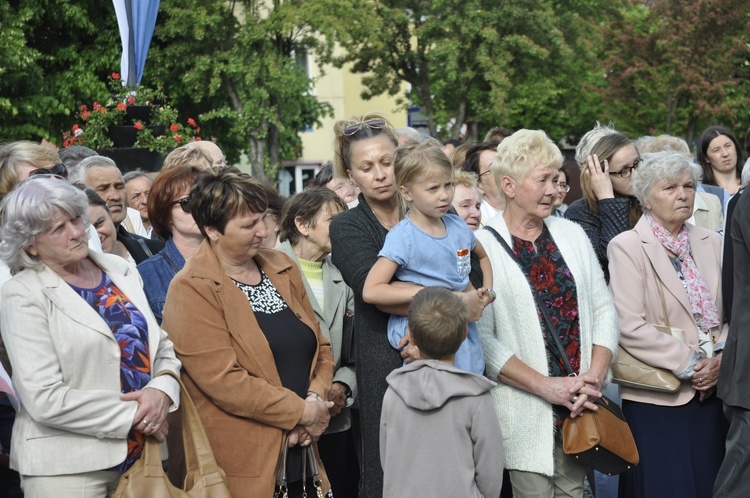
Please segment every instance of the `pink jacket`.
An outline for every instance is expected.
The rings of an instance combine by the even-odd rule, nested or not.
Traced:
[[[694,350],[698,350],[698,331],[687,294],[664,248],[653,233],[647,220],[643,216],[633,229],[622,233],[613,239],[608,246],[609,271],[611,276],[610,285],[619,319],[620,333],[619,343],[635,357],[649,364],[675,372],[681,372],[686,368]],[[716,233],[686,223],[689,230],[689,237],[692,256],[715,301],[719,315],[723,322],[723,306],[721,292],[721,237]],[[680,406],[690,401],[696,393],[689,382],[685,380],[677,393],[664,393],[621,387],[621,394],[623,399],[666,406]],[[665,325],[655,272],[663,283],[663,292],[670,325],[684,330],[687,344],[655,329],[652,324]],[[724,343],[729,328],[724,324],[713,329],[711,333],[713,344]]]

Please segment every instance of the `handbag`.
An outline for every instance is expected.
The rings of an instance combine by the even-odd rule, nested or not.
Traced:
[[[673,393],[679,391],[681,384],[681,380],[668,370],[653,366],[635,358],[623,346],[618,346],[617,354],[611,365],[614,382],[622,386],[666,393]],[[663,291],[663,283],[655,272],[662,311],[666,325],[652,325],[660,332],[674,336],[683,343],[685,342],[685,333],[683,329],[670,327]]]
[[[603,396],[595,401],[599,410],[585,410],[576,418],[567,417],[564,421],[562,431],[563,451],[595,470],[611,475],[622,473],[638,464],[639,456],[632,433],[619,406],[607,397]],[[553,339],[557,353],[562,360],[569,376],[576,376],[571,366],[546,307],[541,299],[528,275],[524,272],[537,306],[542,315]],[[498,232],[490,226],[483,227],[491,232],[515,262],[521,266],[515,254]]]
[[[306,488],[307,482],[307,465],[309,461],[316,498],[324,498],[322,487],[322,480],[320,476],[312,445],[305,447],[305,457],[303,460],[303,466],[302,471],[303,479],[302,483],[303,489],[303,496],[307,496]],[[277,472],[276,485],[273,498],[288,498],[288,488],[286,462],[287,458],[289,443],[289,435],[285,439],[281,458]],[[332,496],[331,491],[325,496]]]
[[[143,453],[130,469],[122,475],[115,493],[115,498],[231,498],[224,471],[217,465],[205,431],[193,402],[179,377],[171,372],[163,372],[177,380],[180,385],[180,400],[183,425],[182,429],[185,459],[187,469],[183,489],[178,488],[171,483],[162,467],[160,446],[156,439],[150,436],[146,437]]]
[[[340,362],[342,366],[353,366],[357,363],[355,359],[356,353],[356,346],[354,334],[354,313],[347,309],[343,318],[342,335],[341,358]]]

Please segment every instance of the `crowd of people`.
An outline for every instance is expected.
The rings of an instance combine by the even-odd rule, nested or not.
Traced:
[[[582,137],[570,161],[542,130],[493,128],[480,143],[444,143],[411,129],[395,129],[384,115],[374,113],[336,122],[333,157],[304,189],[285,200],[274,188],[229,165],[215,142],[194,141],[169,153],[160,172],[122,171],[114,161],[78,145],[56,151],[28,140],[0,145],[0,481],[8,497],[112,497],[121,477],[141,456],[149,436],[162,443],[165,468],[175,485],[186,479],[177,381],[169,373],[179,376],[194,404],[233,497],[273,497],[280,465],[286,470],[289,497],[303,497],[317,488],[328,497],[464,496],[469,497],[582,497],[587,481],[597,497],[749,497],[750,394],[745,388],[750,355],[742,330],[750,324],[745,300],[750,284],[750,196],[741,193],[750,176],[739,141],[728,129],[714,125],[700,134],[694,157],[684,139],[668,136],[631,138],[599,123]],[[561,429],[564,420],[594,409],[603,393],[620,403],[640,453],[640,463],[618,477],[597,476],[562,448]],[[677,391],[663,392],[612,383],[610,367],[619,349],[680,379]],[[579,178],[582,197],[566,205],[566,196]],[[310,445],[322,480],[316,482],[307,461]]]

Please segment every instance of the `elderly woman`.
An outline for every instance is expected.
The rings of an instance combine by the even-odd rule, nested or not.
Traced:
[[[201,172],[190,190],[190,212],[205,240],[172,281],[165,304],[163,325],[173,339],[178,357],[182,360],[185,385],[194,400],[218,463],[226,473],[233,498],[272,496],[278,466],[287,437],[290,447],[286,463],[290,486],[289,496],[302,496],[304,487],[314,494],[309,469],[303,477],[304,449],[322,434],[328,425],[332,403],[326,401],[332,380],[333,362],[329,341],[321,334],[298,268],[286,255],[278,251],[262,249],[261,244],[268,234],[264,221],[268,207],[263,185],[235,168],[211,169]],[[321,465],[324,494],[330,489]]]
[[[691,216],[696,187],[701,172],[684,154],[667,152],[648,155],[633,178],[633,190],[646,211],[633,230],[621,234],[610,243],[609,252],[611,286],[620,322],[620,345],[640,361],[672,372],[683,381],[677,393],[663,393],[621,386],[624,413],[631,426],[641,457],[641,464],[621,477],[621,496],[680,496],[709,497],[723,456],[722,418],[721,403],[714,395],[727,328],[723,323],[721,288],[721,239],[717,233],[684,223]],[[670,326],[684,330],[684,338],[660,332],[653,324],[664,325],[668,321]]]
[[[168,371],[178,374],[180,366],[169,340],[150,312],[137,271],[122,258],[88,251],[85,232],[86,195],[62,179],[45,177],[24,182],[3,200],[0,255],[16,275],[3,286],[0,327],[13,367],[13,378],[21,403],[13,432],[11,465],[20,472],[25,497],[49,497],[112,496],[121,475],[141,456],[146,435],[163,441],[168,429],[166,422],[167,413],[177,407],[180,386],[169,376],[154,377],[157,372]]]
[[[156,235],[167,241],[164,248],[158,253],[139,264],[137,268],[144,281],[144,289],[151,308],[160,324],[163,317],[163,310],[169,285],[176,273],[184,267],[185,263],[198,249],[203,240],[203,236],[191,214],[189,204],[190,199],[189,194],[192,185],[201,170],[195,165],[175,165],[169,169],[160,173],[152,185],[148,200],[149,218]]]
[[[744,162],[743,150],[737,139],[730,130],[721,126],[711,126],[703,131],[699,137],[697,151],[697,159],[703,170],[703,190],[716,195],[721,199],[724,210],[729,201],[741,187],[741,175]]]
[[[572,203],[564,213],[565,218],[576,222],[584,228],[593,246],[607,281],[609,277],[607,266],[607,247],[612,238],[634,226],[641,214],[641,208],[633,194],[631,182],[632,173],[639,165],[640,157],[632,141],[609,127],[598,126],[586,134],[577,147],[576,156],[582,169],[580,179],[583,198]]]
[[[353,329],[354,293],[343,281],[341,274],[330,260],[331,244],[329,234],[330,223],[340,213],[346,210],[346,204],[335,192],[324,187],[313,187],[296,194],[285,204],[280,225],[280,238],[282,242],[278,249],[288,254],[300,268],[306,290],[322,332],[331,343],[335,364],[333,383],[327,399],[335,403],[330,412],[332,418],[328,429],[319,441],[318,447],[334,492],[338,496],[357,496],[359,471],[352,438],[350,406],[356,395],[356,379],[351,350]],[[347,351],[342,351],[343,346],[347,347]]]
[[[104,253],[117,255],[124,259],[127,259],[128,253],[126,248],[117,238],[117,231],[108,208],[105,201],[92,189],[79,184],[73,184],[78,188],[82,190],[87,196],[88,202],[87,214],[90,225],[96,230],[101,246],[101,248]]]
[[[567,416],[577,416],[585,409],[594,409],[591,399],[598,397],[607,376],[612,353],[617,345],[616,315],[592,247],[580,225],[550,215],[556,192],[556,182],[562,159],[559,149],[542,131],[520,130],[501,142],[491,168],[507,208],[476,233],[491,260],[495,280],[504,284],[497,289],[497,301],[487,308],[479,324],[488,376],[501,382],[493,394],[504,438],[505,465],[509,470],[514,497],[582,496],[585,467],[561,451],[560,427]],[[550,331],[532,292],[540,296],[555,328]],[[567,355],[562,357],[553,336],[558,336]],[[577,377],[568,376],[565,362],[569,362]],[[507,243],[507,251],[499,240]]]
[[[467,224],[472,231],[476,231],[479,227],[481,215],[480,207],[482,200],[481,195],[477,187],[477,176],[472,173],[458,170],[454,178],[455,184],[452,205],[458,215],[465,220]]]

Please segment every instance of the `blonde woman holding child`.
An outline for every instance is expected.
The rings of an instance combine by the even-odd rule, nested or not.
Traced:
[[[492,269],[485,251],[463,219],[457,215],[448,213],[454,194],[454,171],[448,158],[439,147],[429,142],[401,146],[396,150],[394,158],[395,182],[401,197],[409,209],[404,219],[389,232],[378,259],[370,271],[363,289],[363,301],[378,306],[388,306],[402,302],[427,286],[443,287],[458,293],[463,298],[468,295],[464,291],[476,292],[485,307],[494,300],[495,294],[492,288]],[[484,359],[475,322],[480,316],[469,316],[468,336],[456,353],[455,362],[456,367],[468,372],[482,375],[484,371]],[[410,345],[407,336],[407,316],[391,315],[388,325],[388,337],[392,346],[400,350],[407,363],[420,358],[418,349]],[[482,287],[476,291],[469,282],[471,252],[475,252],[484,276]],[[391,283],[394,277],[400,282]]]

